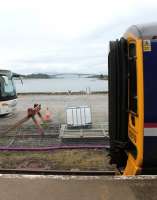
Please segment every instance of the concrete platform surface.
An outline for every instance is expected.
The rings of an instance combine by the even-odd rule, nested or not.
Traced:
[[[135,200],[139,199],[146,200],[157,200],[157,176],[148,176],[126,177],[107,177],[95,177],[77,176],[79,177],[71,176],[49,176],[15,175],[0,175],[0,199],[5,200]]]

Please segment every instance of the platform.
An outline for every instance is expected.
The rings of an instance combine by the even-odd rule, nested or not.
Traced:
[[[1,199],[10,200],[44,200],[42,199],[51,200],[98,200],[140,200],[138,199],[147,200],[155,200],[157,195],[157,176],[149,176],[117,177],[109,176],[105,177],[91,176],[57,176],[31,175],[0,175],[0,189]]]

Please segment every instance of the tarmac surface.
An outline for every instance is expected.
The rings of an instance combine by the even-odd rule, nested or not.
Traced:
[[[54,123],[58,123],[63,124],[66,122],[66,118],[65,114],[66,112],[66,108],[69,106],[81,106],[86,105],[91,107],[92,115],[92,122],[95,123],[103,123],[107,121],[108,121],[108,96],[107,94],[103,94],[81,95],[39,95],[35,94],[37,95],[19,95],[18,100],[17,109],[14,114],[4,117],[0,118],[0,126],[8,125],[12,125],[13,124],[22,118],[27,115],[27,109],[31,107],[36,103],[41,104],[42,112],[43,116],[46,112],[47,107],[48,109],[51,114],[52,119]]]
[[[0,199],[9,200],[71,200],[156,200],[157,190],[157,177],[153,176],[147,177],[149,176],[144,177],[140,176],[134,177],[106,177],[94,177],[78,176],[80,177],[72,176],[43,176],[21,175],[2,175],[0,178]]]

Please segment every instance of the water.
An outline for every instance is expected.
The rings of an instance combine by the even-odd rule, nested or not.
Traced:
[[[23,80],[23,84],[22,86],[21,81],[17,80],[15,82],[18,94],[19,93],[40,92],[66,92],[69,90],[71,90],[73,92],[84,91],[88,90],[93,91],[108,91],[108,81],[104,80],[100,80],[95,78],[58,78],[56,79],[25,79]]]

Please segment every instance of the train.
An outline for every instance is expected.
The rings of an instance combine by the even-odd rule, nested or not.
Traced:
[[[8,70],[0,70],[0,116],[8,115],[9,114],[15,111],[17,103],[17,95],[15,86],[14,81],[14,77],[19,77],[19,75],[15,74]]]
[[[121,38],[114,41],[110,41],[109,45],[108,64],[109,88],[109,125],[110,147],[110,162],[116,164],[121,174],[126,175],[148,174],[157,173],[157,23],[151,23],[145,24],[134,25],[128,28],[127,30]]]

